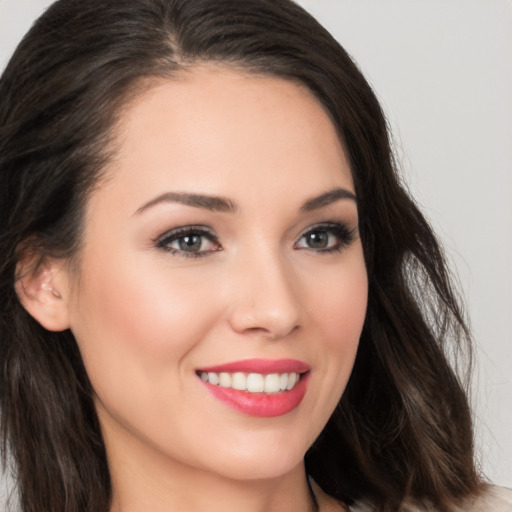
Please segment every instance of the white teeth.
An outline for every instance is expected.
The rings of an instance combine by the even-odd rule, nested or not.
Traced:
[[[240,372],[238,372],[233,374],[232,379],[232,387],[237,390],[246,390],[247,384],[247,380],[245,374]]]
[[[231,375],[228,373],[223,372],[219,374],[219,385],[222,387],[230,387],[232,386],[232,382]]]
[[[288,384],[286,389],[289,390],[293,389],[293,388],[296,384],[298,380],[298,374],[294,373],[290,373],[288,376]]]
[[[207,377],[206,381],[207,381],[214,385],[218,385],[219,383],[219,376],[218,374],[213,372],[209,372],[207,375]],[[203,375],[206,372],[202,372]]]
[[[264,390],[264,375],[255,373],[250,373],[247,377],[247,391],[254,393],[263,392]]]
[[[267,374],[251,373],[247,374],[240,372],[231,373],[223,372],[219,373],[213,372],[200,372],[199,376],[203,381],[208,382],[213,385],[218,385],[222,387],[229,387],[237,390],[246,391],[252,393],[263,393],[272,394],[293,389],[300,379],[300,374],[292,372],[280,374],[276,373],[272,374]]]
[[[268,374],[270,375],[266,375],[264,383],[264,389],[265,393],[276,393],[281,390],[280,389],[280,378],[279,374]]]

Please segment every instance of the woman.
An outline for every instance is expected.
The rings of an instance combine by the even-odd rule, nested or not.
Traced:
[[[466,350],[470,339],[435,236],[395,175],[383,114],[370,88],[343,49],[309,15],[288,0],[119,0],[115,2],[60,0],[41,17],[17,49],[0,82],[1,268],[1,394],[4,453],[13,458],[22,511],[249,510],[478,510],[511,510],[510,498],[482,484],[474,465],[471,417],[463,385],[447,362],[446,354]]]

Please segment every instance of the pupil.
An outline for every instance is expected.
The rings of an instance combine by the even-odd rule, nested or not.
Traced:
[[[181,250],[188,251],[196,251],[200,249],[202,244],[200,235],[191,235],[189,236],[185,236],[179,239],[179,245]]]
[[[313,232],[309,234],[308,239],[308,245],[312,248],[323,248],[327,247],[328,243],[328,234],[325,232]]]

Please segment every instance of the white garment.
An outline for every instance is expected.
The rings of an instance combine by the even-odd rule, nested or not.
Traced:
[[[495,486],[489,486],[482,495],[475,499],[466,501],[467,503],[458,508],[455,512],[512,512],[512,490],[507,488]],[[351,506],[347,509],[335,499],[327,495],[312,481],[313,490],[318,503],[320,512],[358,512],[375,512],[374,506],[368,503],[361,502]],[[424,510],[412,505],[407,505],[402,508],[400,512],[436,512],[432,509]]]

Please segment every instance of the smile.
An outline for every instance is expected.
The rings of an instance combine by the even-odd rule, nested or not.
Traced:
[[[299,406],[307,391],[311,368],[307,363],[291,359],[270,360],[264,359],[248,359],[209,367],[197,369],[196,374],[209,393],[217,400],[242,414],[259,417],[270,417],[281,416],[291,412]]]
[[[220,372],[206,372],[202,371],[199,375],[202,380],[216,386],[233,389],[250,393],[260,393],[273,394],[292,390],[300,380],[300,374],[295,372],[287,373],[275,373],[269,374],[234,372],[236,373]]]

